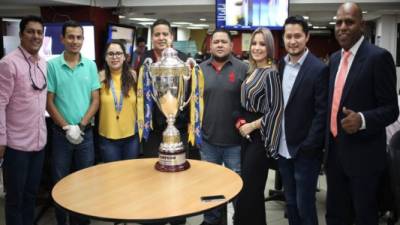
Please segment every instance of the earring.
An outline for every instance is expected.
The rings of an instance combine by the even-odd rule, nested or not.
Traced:
[[[268,58],[267,61],[267,65],[270,66],[272,65],[272,58]]]

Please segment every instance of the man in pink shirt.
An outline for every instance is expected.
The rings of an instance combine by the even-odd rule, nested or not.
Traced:
[[[36,16],[27,16],[20,21],[20,46],[0,60],[0,158],[4,158],[4,180],[6,192],[5,201],[5,213],[6,225],[33,225],[34,215],[35,201],[40,182],[44,157],[44,149],[46,142],[47,133],[45,121],[45,114],[47,87],[46,74],[46,62],[38,54],[43,41],[43,23],[41,18]]]

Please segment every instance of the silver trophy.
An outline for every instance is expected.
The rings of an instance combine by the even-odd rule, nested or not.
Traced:
[[[183,144],[181,140],[179,131],[174,125],[178,110],[182,110],[189,103],[190,97],[186,97],[190,78],[191,76],[190,63],[195,63],[193,59],[190,59],[185,63],[178,58],[177,51],[172,48],[166,48],[162,53],[161,60],[155,63],[149,58],[145,60],[144,64],[147,64],[153,91],[152,96],[157,105],[167,119],[167,127],[163,133],[162,141],[159,148],[159,161],[156,163],[155,168],[160,171],[167,172],[175,172],[188,169],[190,165],[186,158],[186,153]]]

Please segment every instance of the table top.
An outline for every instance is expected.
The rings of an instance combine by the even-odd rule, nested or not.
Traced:
[[[191,166],[188,170],[170,173],[157,171],[154,166],[158,159],[135,159],[101,164],[78,171],[67,176],[57,183],[52,190],[52,197],[59,206],[67,210],[96,219],[115,221],[153,221],[198,214],[208,210],[225,204],[239,193],[243,184],[239,175],[223,166],[199,160],[189,160]],[[224,195],[225,199],[207,202],[201,201],[200,196]]]

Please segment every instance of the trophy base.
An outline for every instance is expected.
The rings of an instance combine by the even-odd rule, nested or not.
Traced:
[[[174,120],[175,122],[175,117],[170,115],[171,116],[167,116],[167,121],[168,125],[166,129],[163,133],[163,138],[159,148],[159,160],[155,165],[155,169],[162,172],[176,172],[183,171],[190,168],[190,164],[186,159],[186,152],[183,144],[180,140],[180,134],[177,128],[173,126]]]
[[[159,162],[158,161],[155,165],[155,169],[162,172],[178,172],[186,170],[190,168],[190,165],[188,161],[187,160],[184,164],[178,165],[164,165]]]

